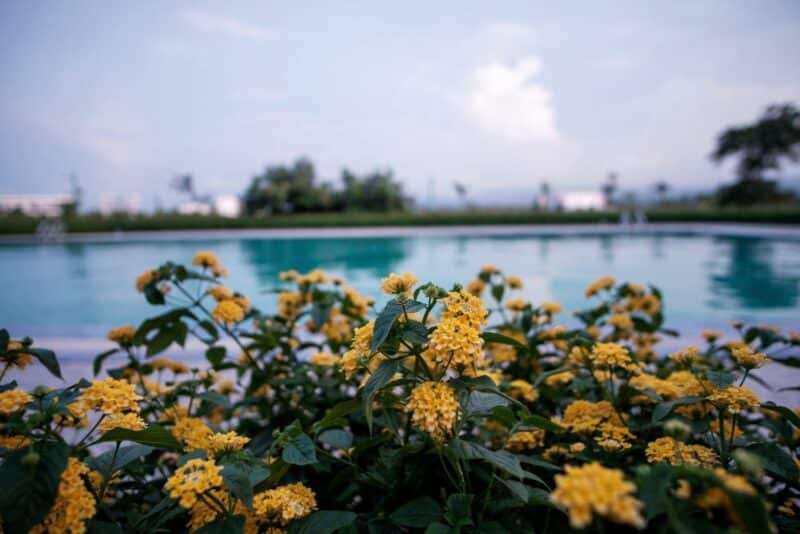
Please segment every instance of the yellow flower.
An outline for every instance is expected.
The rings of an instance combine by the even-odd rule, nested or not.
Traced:
[[[177,469],[173,475],[166,481],[164,488],[172,498],[177,500],[183,508],[191,508],[198,500],[198,494],[202,494],[212,489],[222,486],[223,481],[220,473],[222,469],[212,460],[193,459]]]
[[[755,369],[761,367],[769,362],[769,358],[764,354],[755,352],[748,344],[741,343],[731,347],[731,356],[734,361],[745,369]]]
[[[703,338],[709,343],[713,343],[723,337],[723,333],[715,330],[704,330],[702,333]]]
[[[702,356],[700,355],[699,350],[696,346],[690,345],[684,350],[670,354],[670,358],[683,365],[690,366],[702,360]]]
[[[574,528],[583,528],[589,525],[595,516],[603,517],[613,522],[630,525],[637,528],[644,528],[645,521],[641,514],[642,503],[634,497],[635,485],[625,480],[622,471],[605,467],[595,462],[579,466],[565,466],[566,475],[555,475],[556,487],[551,496],[551,500],[556,504],[566,509],[569,517],[570,523]]]
[[[697,505],[702,508],[706,509],[721,508],[725,509],[731,520],[737,523],[741,523],[737,510],[730,498],[727,491],[748,495],[756,495],[756,490],[743,476],[729,473],[723,468],[718,467],[714,469],[714,473],[720,480],[722,487],[715,487],[707,489],[697,500]]]
[[[213,433],[206,438],[205,449],[208,451],[209,455],[214,455],[220,452],[227,451],[241,450],[250,440],[250,438],[238,435],[235,431],[224,433]]]
[[[512,397],[529,402],[534,402],[539,396],[539,392],[533,387],[535,386],[524,380],[518,379],[510,382],[509,387],[509,393]]]
[[[545,432],[539,429],[531,431],[520,431],[516,432],[507,439],[506,446],[507,448],[515,452],[520,452],[524,450],[530,450],[535,449],[544,445],[544,440]]]
[[[274,524],[285,526],[292,521],[306,516],[318,507],[314,491],[300,483],[294,483],[271,489],[256,495],[253,500],[253,509],[259,522],[265,521]]]
[[[231,289],[223,285],[217,285],[208,289],[208,293],[214,300],[219,301],[225,300],[233,298],[234,294]]]
[[[123,346],[127,346],[132,343],[136,330],[132,325],[124,325],[111,329],[107,334],[107,338],[111,341],[115,342]]]
[[[168,369],[177,374],[189,373],[189,367],[184,363],[164,357],[158,357],[149,361],[149,364],[156,370],[161,370]]]
[[[480,269],[480,274],[485,275],[490,275],[500,271],[495,266],[491,264],[484,264]]]
[[[643,373],[633,377],[629,381],[630,386],[639,390],[649,390],[655,392],[665,400],[674,400],[679,396],[680,390],[676,385],[669,381],[647,373]],[[638,395],[631,399],[634,404],[652,404],[657,401],[645,395]]]
[[[333,366],[340,362],[340,356],[333,354],[320,352],[313,355],[309,360],[312,365],[321,366]]]
[[[590,355],[590,360],[595,366],[603,368],[612,368],[616,367],[626,369],[630,371],[637,371],[640,365],[632,359],[628,351],[620,345],[612,342],[600,343],[595,344]]]
[[[200,251],[195,254],[192,260],[192,264],[203,267],[207,268],[220,267],[221,265],[219,259],[216,254],[210,251]]]
[[[524,311],[529,307],[529,303],[523,299],[519,298],[509,299],[505,304],[505,308],[511,311],[518,312]]]
[[[381,290],[387,295],[400,294],[411,295],[414,286],[419,282],[412,272],[407,272],[401,275],[392,273],[386,278],[382,279]]]
[[[279,272],[279,279],[283,281],[292,281],[299,277],[300,273],[294,269],[290,269],[290,270]]]
[[[84,410],[97,409],[108,415],[120,415],[126,412],[138,413],[140,409],[138,403],[141,398],[136,392],[136,386],[126,381],[112,378],[95,381],[83,391],[77,403],[79,411]]]
[[[736,414],[744,410],[758,406],[760,403],[760,399],[756,393],[745,387],[729,386],[714,392],[708,396],[708,400],[716,406],[721,407],[732,414]]]
[[[306,304],[306,296],[299,292],[281,291],[278,296],[278,315],[288,321],[292,320],[298,316]]]
[[[479,279],[474,279],[466,286],[466,290],[471,294],[477,297],[480,297],[485,289],[486,284],[483,280]]]
[[[608,452],[616,452],[621,450],[625,450],[631,447],[631,441],[636,438],[625,426],[611,422],[602,422],[597,428],[599,435],[595,437],[595,442],[603,449]]]
[[[370,348],[372,341],[374,326],[374,321],[371,321],[356,329],[350,350],[345,353],[340,362],[345,375],[348,380],[352,377],[356,370],[358,365],[358,359],[368,357],[371,352]]]
[[[245,313],[244,309],[238,304],[232,300],[226,300],[219,302],[211,312],[212,317],[219,322],[228,325],[242,321],[244,319]]]
[[[550,315],[554,315],[558,314],[562,312],[562,307],[560,303],[551,301],[547,301],[542,303],[539,307],[544,313]]]
[[[33,399],[31,395],[24,391],[18,388],[14,388],[0,393],[0,414],[9,415],[24,409]]]
[[[522,279],[518,276],[514,275],[506,276],[506,283],[510,289],[522,289],[523,285]]]
[[[0,448],[5,449],[17,449],[25,447],[30,444],[30,440],[26,436],[18,435],[0,435]]]
[[[295,278],[297,285],[303,288],[307,288],[313,284],[326,284],[329,279],[328,275],[323,271],[319,269],[315,269],[305,275],[300,275]]]
[[[124,414],[113,414],[103,419],[100,423],[98,428],[102,432],[106,432],[113,429],[118,428],[137,431],[142,430],[147,426],[145,422],[137,413],[128,413]]]
[[[543,382],[548,386],[555,387],[568,384],[570,382],[574,379],[574,373],[570,371],[565,371],[548,376]]]
[[[34,361],[31,354],[27,353],[16,353],[12,354],[11,352],[23,349],[22,343],[15,341],[8,341],[6,352],[7,353],[0,355],[0,360],[10,366],[14,366],[23,369]]]
[[[30,531],[31,534],[56,533],[82,533],[86,531],[85,523],[96,514],[96,501],[80,476],[88,474],[89,469],[86,465],[74,458],[70,457],[66,467],[61,476],[55,501],[44,520]]]
[[[152,282],[158,279],[159,277],[158,271],[151,269],[145,271],[136,278],[136,287],[139,292],[143,292],[145,287]]]
[[[453,434],[460,408],[454,389],[445,383],[428,381],[417,386],[412,390],[405,411],[412,413],[412,422],[416,428],[428,433],[434,441],[441,443]]]
[[[191,417],[178,417],[175,422],[172,432],[175,437],[184,443],[187,450],[206,449],[209,438],[213,435],[213,431],[204,423],[199,419]]]
[[[593,282],[587,287],[585,291],[585,295],[587,298],[595,295],[599,292],[613,287],[616,282],[615,278],[609,276],[605,276],[598,279]]]
[[[610,316],[607,321],[608,324],[613,327],[620,330],[632,330],[634,325],[632,320],[629,314],[625,313],[617,313]]]
[[[624,426],[624,422],[622,421],[612,405],[607,401],[592,402],[584,400],[575,400],[565,409],[562,424],[570,429],[574,432],[581,434],[591,434],[595,432],[603,422],[610,422],[618,426]]]
[[[649,443],[646,449],[645,453],[648,463],[655,463],[665,462],[675,465],[684,464],[706,468],[710,468],[719,463],[715,452],[706,446],[700,445],[687,445],[677,441],[670,437],[661,437]]]

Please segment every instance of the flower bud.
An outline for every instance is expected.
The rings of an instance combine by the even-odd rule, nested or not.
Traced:
[[[678,419],[671,419],[664,424],[664,433],[678,441],[683,442],[687,440],[691,433],[691,427],[686,423]]]

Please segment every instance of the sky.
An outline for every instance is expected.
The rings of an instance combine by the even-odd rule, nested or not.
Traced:
[[[337,182],[343,166],[360,173],[390,167],[422,205],[452,200],[454,181],[464,183],[472,200],[481,203],[529,203],[543,180],[557,191],[596,189],[610,171],[617,171],[622,189],[652,190],[654,182],[665,179],[675,190],[711,188],[733,177],[733,165],[716,166],[708,160],[716,135],[725,127],[755,120],[769,103],[800,101],[800,1],[556,2],[184,2],[26,1],[0,1],[0,193],[50,193],[68,190],[68,175],[76,173],[90,207],[105,193],[138,194],[148,206],[176,201],[168,183],[174,174],[192,172],[201,193],[240,193],[265,166],[310,156],[322,178]]]

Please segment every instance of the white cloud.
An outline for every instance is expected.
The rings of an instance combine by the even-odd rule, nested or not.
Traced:
[[[528,56],[513,64],[493,62],[479,66],[473,71],[469,91],[464,95],[456,96],[455,100],[462,111],[488,133],[498,135],[513,142],[549,142],[556,141],[560,138],[555,123],[556,115],[552,103],[552,96],[549,90],[535,80],[541,69],[541,61],[535,56]]]
[[[193,27],[201,31],[226,35],[242,39],[259,42],[267,41],[273,37],[273,33],[260,26],[246,22],[241,21],[231,17],[199,10],[193,9],[182,12],[182,16],[185,21]]]

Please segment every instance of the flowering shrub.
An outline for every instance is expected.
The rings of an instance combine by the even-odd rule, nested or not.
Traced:
[[[663,304],[659,290],[604,277],[586,288],[592,306],[574,314],[581,327],[560,324],[561,305],[508,298],[523,282],[487,265],[471,283],[447,289],[421,282],[411,273],[389,275],[380,286],[392,299],[381,309],[340,280],[320,271],[282,273],[276,314],[263,314],[244,296],[220,282],[226,271],[214,254],[201,251],[189,267],[170,262],[142,274],[134,285],[150,303],[165,310],[137,327],[123,326],[108,332],[113,348],[94,359],[95,376],[106,367],[107,378],[24,392],[6,377],[30,365],[42,365],[58,378],[61,372],[55,354],[0,330],[0,515],[4,532],[337,532],[525,532],[615,528],[699,532],[730,529],[754,532],[798,530],[800,416],[791,409],[761,400],[747,385],[769,361],[797,367],[800,359],[792,355],[800,339],[771,328],[736,325],[738,337],[724,341],[719,332],[706,332],[704,347],[689,346],[666,357],[656,357],[660,338],[676,334],[664,327]],[[207,364],[202,370],[161,355],[191,337],[203,342]]]

